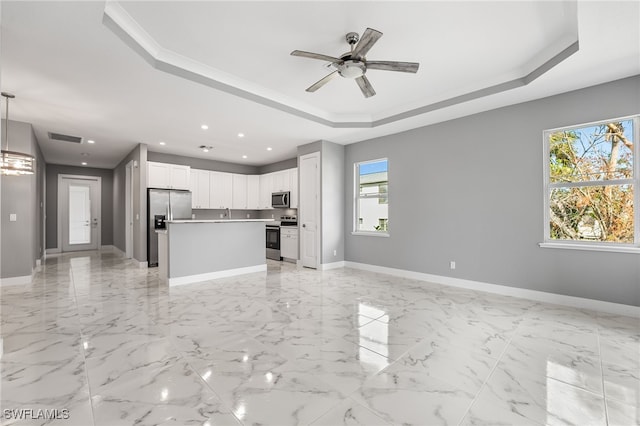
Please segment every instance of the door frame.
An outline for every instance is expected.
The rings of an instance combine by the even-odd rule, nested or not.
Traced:
[[[125,165],[125,258],[133,258],[133,159]]]
[[[320,150],[315,152],[300,156],[298,161],[299,167],[298,173],[299,185],[299,192],[305,191],[309,188],[303,188],[303,183],[301,177],[303,159],[311,158],[315,158],[317,162],[316,175],[316,182],[314,190],[316,195],[315,199],[314,208],[316,215],[316,220],[315,245],[316,253],[315,266],[311,268],[320,269],[322,262],[322,246],[321,242],[322,236],[322,222],[321,193],[322,187],[321,180],[322,176],[321,169],[321,154]],[[299,237],[299,254],[301,266],[305,267],[302,254],[305,241],[304,233],[300,227],[301,231]],[[303,197],[298,197],[298,208],[303,211],[304,207],[301,202]],[[302,224],[304,217],[303,215],[300,219],[300,224]]]
[[[69,179],[88,180],[97,182],[97,195],[98,208],[96,213],[99,228],[97,232],[97,249],[99,250],[101,247],[102,220],[101,215],[101,177],[97,176],[61,174],[58,174],[57,201],[57,245],[58,249],[61,253],[63,252],[62,241],[62,212],[64,208],[63,198],[61,194],[64,179]]]

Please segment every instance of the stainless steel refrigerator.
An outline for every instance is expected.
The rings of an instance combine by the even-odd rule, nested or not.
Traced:
[[[192,195],[190,191],[180,190],[148,189],[147,205],[148,219],[147,252],[148,266],[158,266],[158,237],[155,229],[161,229],[165,227],[164,220],[192,219]]]

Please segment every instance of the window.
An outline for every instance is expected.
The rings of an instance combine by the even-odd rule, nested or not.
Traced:
[[[626,248],[637,249],[640,245],[639,237],[640,217],[638,186],[640,181],[638,145],[639,116],[573,127],[545,131],[545,242],[573,244],[573,248]]]
[[[379,159],[377,160],[355,163],[355,209],[354,232],[359,233],[368,233],[384,235],[388,235],[388,159]]]

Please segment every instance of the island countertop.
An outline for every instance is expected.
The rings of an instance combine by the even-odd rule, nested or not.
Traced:
[[[218,220],[176,220],[166,221],[166,229],[158,233],[158,276],[163,281],[168,281],[170,286],[210,280],[242,274],[266,271],[266,233],[265,224],[272,220],[264,219],[222,219]]]

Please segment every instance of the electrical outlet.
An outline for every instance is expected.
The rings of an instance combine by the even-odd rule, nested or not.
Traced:
[[[13,213],[11,213],[10,216],[9,220],[12,222],[18,221],[17,220],[17,214]]]
[[[196,219],[196,215],[194,212],[192,215],[192,219]]]
[[[250,218],[250,214],[248,212],[246,215],[246,218]]]
[[[455,270],[456,268],[456,262],[454,261],[450,261],[450,268],[451,270]]]
[[[337,250],[334,250],[333,252],[333,256],[337,256]]]
[[[224,218],[224,214],[222,213],[220,213],[219,217],[222,218]]]
[[[274,219],[274,214],[273,215],[272,213],[271,218]]]

